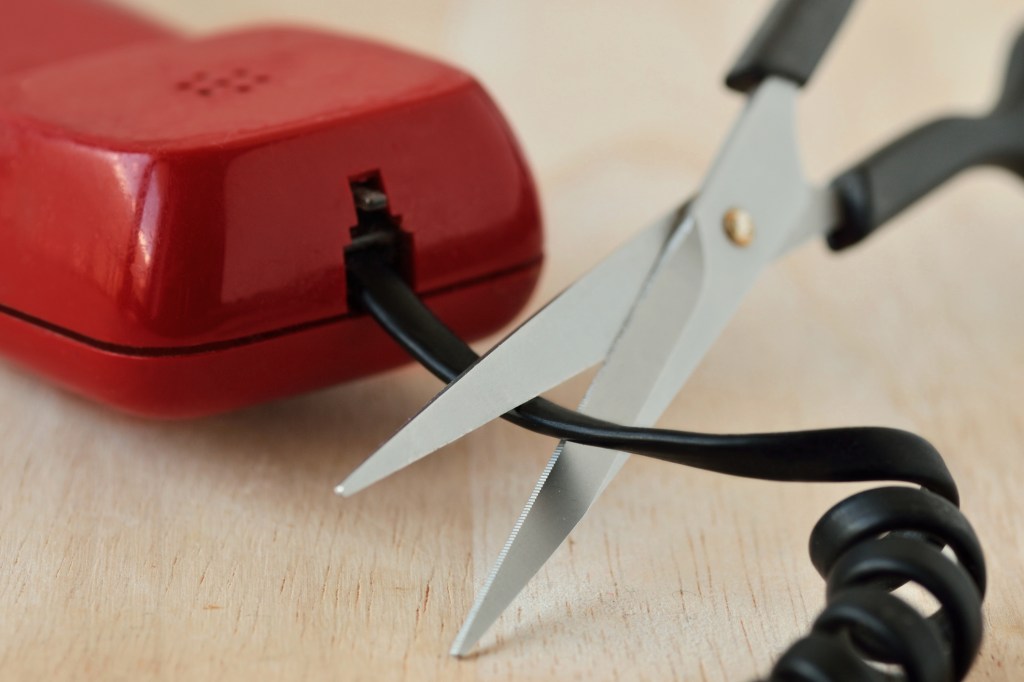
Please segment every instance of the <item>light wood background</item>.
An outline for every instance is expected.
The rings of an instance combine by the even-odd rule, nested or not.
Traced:
[[[479,656],[460,662],[446,656],[450,642],[550,452],[553,442],[496,422],[350,501],[332,497],[331,488],[439,388],[425,372],[412,366],[380,377],[226,416],[185,423],[152,423],[115,414],[63,393],[6,363],[0,368],[0,679],[180,680],[325,679],[351,680],[744,679],[767,672],[775,656],[805,629],[823,604],[823,586],[805,555],[808,532],[821,513],[855,487],[746,482],[634,458],[573,536],[485,639]],[[661,423],[716,432],[874,424],[908,428],[929,437],[945,455],[988,554],[991,576],[984,647],[970,680],[1020,680],[1024,669],[1024,186],[1001,172],[982,170],[960,178],[862,247],[838,257],[813,244],[769,271]],[[742,101],[721,86],[722,76],[765,8],[765,3],[646,0],[632,2],[296,0],[290,1],[122,0],[188,30],[207,31],[246,22],[288,18],[379,37],[462,65],[482,78],[514,124],[536,172],[546,211],[548,261],[534,309],[644,223],[691,193]],[[911,123],[952,106],[978,111],[992,101],[1014,29],[1024,25],[1024,10],[1011,0],[860,3],[803,99],[800,126],[809,171],[822,179]],[[576,380],[553,396],[570,404],[586,385]]]

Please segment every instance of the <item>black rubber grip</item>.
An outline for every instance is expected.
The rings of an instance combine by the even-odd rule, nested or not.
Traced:
[[[843,21],[853,0],[777,0],[725,79],[727,86],[741,92],[748,92],[756,87],[768,76],[778,76],[802,85],[807,82]]]
[[[991,165],[1005,168],[1024,178],[1024,33],[1012,49],[1001,98],[988,114],[980,117],[945,117],[917,128],[877,151],[836,178],[833,184],[839,198],[843,213],[841,224],[827,237],[830,248],[839,250],[857,243],[894,216],[961,171],[978,165]]]

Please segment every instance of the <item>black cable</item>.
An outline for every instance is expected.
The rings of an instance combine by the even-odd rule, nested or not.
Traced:
[[[535,398],[504,415],[505,420],[542,434],[573,442],[642,455],[716,472],[757,479],[811,482],[842,482],[888,480],[915,483],[957,503],[958,495],[954,482],[939,453],[925,440],[908,432],[886,428],[844,428],[787,433],[715,435],[660,429],[622,426],[570,410],[542,398]],[[359,285],[359,299],[362,305],[402,347],[444,382],[451,382],[479,357],[430,311],[395,272],[371,257],[351,259],[348,269]]]
[[[927,441],[909,432],[888,428],[864,427],[764,434],[718,435],[624,426],[590,417],[537,397],[503,415],[508,421],[542,434],[587,445],[628,452],[716,472],[765,480],[815,482],[900,481],[921,485],[922,489],[894,487],[871,490],[845,499],[831,509],[813,529],[810,546],[812,562],[827,582],[827,607],[814,624],[811,634],[795,643],[780,659],[769,678],[777,682],[872,681],[899,679],[926,682],[962,679],[975,657],[981,640],[981,602],[985,586],[985,564],[977,537],[959,509],[957,488],[939,453]],[[407,284],[371,249],[346,260],[354,298],[408,352],[443,381],[450,383],[478,359],[476,353],[429,311]],[[907,582],[915,582],[933,594],[942,607],[928,619],[888,592]],[[898,664],[905,677],[893,677],[866,661]],[[956,564],[941,553],[948,545],[956,556]]]

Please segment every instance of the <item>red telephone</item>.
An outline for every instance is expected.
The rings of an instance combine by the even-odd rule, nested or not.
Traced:
[[[336,383],[397,365],[405,356],[368,317],[349,311],[344,254],[363,218],[355,199],[366,188],[387,199],[389,220],[402,235],[402,269],[416,291],[460,334],[473,338],[498,330],[523,306],[539,275],[542,253],[539,208],[530,174],[512,134],[492,101],[470,76],[437,62],[366,41],[308,30],[269,28],[189,40],[112,7],[76,0],[33,0],[0,9],[0,352],[79,393],[131,412],[161,417],[186,417],[214,413]]]

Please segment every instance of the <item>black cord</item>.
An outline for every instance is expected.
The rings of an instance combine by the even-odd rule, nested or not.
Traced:
[[[962,679],[976,656],[982,638],[981,601],[985,587],[985,564],[977,537],[958,508],[958,489],[939,454],[929,442],[909,432],[888,428],[864,427],[764,434],[718,435],[625,426],[596,419],[537,397],[503,415],[510,422],[542,434],[587,445],[628,452],[726,474],[767,480],[814,482],[897,481],[920,485],[922,489],[890,487],[867,491],[841,501],[822,518],[811,533],[811,560],[827,582],[827,607],[814,624],[811,634],[795,643],[778,661],[769,680],[791,682],[908,680],[926,682]],[[346,260],[354,299],[415,358],[446,383],[452,381],[478,359],[476,353],[440,321],[379,255],[368,249]],[[939,601],[941,609],[927,619],[889,592],[908,581],[921,585]],[[904,676],[895,676],[870,665],[869,661],[897,664]],[[952,548],[956,563],[942,554],[942,547]]]
[[[925,440],[908,432],[886,428],[847,428],[785,433],[730,435],[712,435],[660,429],[621,426],[570,410],[542,398],[535,398],[504,415],[505,420],[542,434],[574,442],[641,455],[726,474],[779,481],[840,482],[887,480],[915,483],[958,504],[957,488],[939,453]],[[349,270],[359,285],[359,301],[378,323],[424,366],[443,381],[450,382],[478,359],[477,354],[432,314],[395,272],[373,258],[350,259]]]

